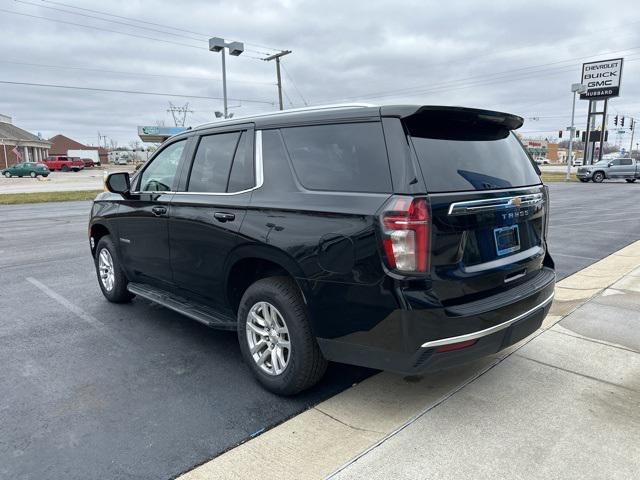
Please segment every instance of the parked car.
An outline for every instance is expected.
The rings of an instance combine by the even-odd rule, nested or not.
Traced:
[[[46,165],[42,163],[30,162],[24,162],[15,164],[2,170],[1,169],[1,174],[8,178],[15,176],[20,177],[28,176],[34,178],[39,176],[48,177],[50,172]]]
[[[541,165],[549,165],[550,163],[551,162],[547,159],[537,158],[535,160],[536,164]]]
[[[631,158],[619,158],[611,160],[602,160],[592,165],[580,167],[577,171],[576,177],[582,182],[587,182],[590,180],[597,183],[601,183],[604,179],[624,179],[630,183],[634,182],[640,178],[640,162]]]
[[[572,162],[572,166],[582,166],[583,164],[583,159],[574,159]]]
[[[83,158],[81,159],[83,163],[85,168],[91,168],[95,166],[94,160],[90,158]]]
[[[456,107],[351,105],[310,108],[222,121],[193,129],[168,139],[137,174],[113,173],[106,178],[107,191],[95,197],[89,225],[90,245],[102,294],[111,302],[126,302],[138,295],[213,327],[236,331],[244,360],[264,387],[279,394],[295,394],[313,385],[323,376],[328,360],[411,374],[440,369],[492,354],[526,337],[540,326],[551,305],[555,281],[554,264],[547,247],[548,194],[537,169],[513,132],[523,124],[523,118],[504,113]]]
[[[43,161],[51,171],[59,170],[64,172],[71,171],[69,170],[76,172],[84,169],[84,162],[79,158],[75,158],[64,156],[49,156]]]

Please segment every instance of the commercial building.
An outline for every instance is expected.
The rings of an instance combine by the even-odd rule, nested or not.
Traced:
[[[61,134],[50,137],[49,142],[51,142],[50,155],[60,155],[67,156],[69,150],[91,150],[98,151],[99,157],[101,164],[106,164],[108,154],[107,150],[101,147],[88,146],[74,140]]]
[[[47,157],[51,143],[42,139],[38,136],[33,134],[14,125],[11,117],[0,114],[0,166],[4,168],[13,164],[26,161],[37,162],[42,160]]]

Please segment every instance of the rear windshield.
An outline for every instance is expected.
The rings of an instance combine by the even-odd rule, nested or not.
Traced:
[[[428,191],[433,192],[498,189],[540,184],[540,179],[535,168],[521,145],[509,129],[495,125],[472,122],[443,122],[437,125],[429,122],[417,122],[407,125],[425,181]]]

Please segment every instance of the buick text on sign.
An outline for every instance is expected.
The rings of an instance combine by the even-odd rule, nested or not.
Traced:
[[[580,95],[580,99],[588,99],[592,100],[603,99],[619,95],[621,81],[623,58],[614,59],[587,63],[583,63],[581,83],[587,87],[586,92]]]

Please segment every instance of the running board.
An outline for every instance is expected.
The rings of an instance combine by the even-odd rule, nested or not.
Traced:
[[[236,330],[237,326],[237,322],[234,318],[220,313],[208,306],[185,298],[155,287],[146,284],[136,283],[129,283],[127,287],[128,291],[136,295],[168,308],[215,329],[232,330]]]

